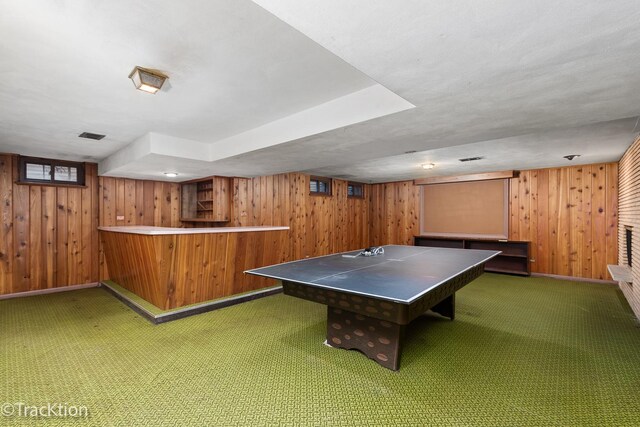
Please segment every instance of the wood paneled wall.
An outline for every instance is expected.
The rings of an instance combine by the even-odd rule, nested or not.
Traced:
[[[610,279],[605,266],[617,260],[617,221],[618,169],[616,163],[522,171],[518,178],[511,179],[509,211],[510,225],[510,240],[531,240],[532,258],[532,272],[598,279]],[[420,233],[419,216],[420,189],[410,181],[371,185],[371,244],[413,244],[413,236]]]
[[[109,277],[97,234],[97,225],[148,225],[177,227],[190,225],[180,223],[180,184],[97,176],[97,165],[87,164],[87,188],[14,184],[17,179],[17,156],[0,154],[0,212],[3,222],[0,232],[0,294],[94,282]],[[419,188],[410,181],[370,185],[365,185],[365,199],[354,199],[346,197],[347,181],[333,180],[333,197],[309,195],[309,176],[300,172],[248,179],[232,178],[232,220],[226,226],[289,225],[288,256],[290,260],[384,244],[412,244],[414,235],[419,234]],[[510,207],[511,239],[532,240],[533,272],[601,279],[607,279],[606,263],[617,263],[618,246],[617,225],[618,169],[616,163],[525,171],[511,182]],[[628,188],[637,189],[638,141],[621,162],[623,169],[625,216],[635,202]]]
[[[632,227],[632,267],[633,285],[625,282],[620,282],[620,287],[637,317],[640,318],[640,139],[638,137],[619,162],[619,261],[611,264],[628,265],[626,250],[626,244],[625,227]]]
[[[420,234],[420,187],[413,184],[413,180],[389,183],[371,185],[370,217],[371,221],[370,231],[371,245],[397,244],[402,245],[413,245],[414,236]]]
[[[108,177],[99,177],[100,216],[99,221],[100,226],[112,226],[143,225],[169,227],[180,227],[180,185],[176,183]]]
[[[510,240],[531,240],[532,272],[544,273],[586,278],[611,280],[606,265],[617,262],[617,222],[618,168],[617,163],[609,163],[561,168],[521,171],[518,178],[512,178],[510,185]]]
[[[99,206],[97,187],[97,164],[86,164],[86,187],[71,187],[15,184],[18,179],[18,156],[0,153],[0,214],[2,218],[2,228],[0,232],[0,294],[6,294],[94,282],[98,281],[99,274],[98,251],[99,242],[97,230]]]
[[[361,248],[369,245],[369,186],[365,185],[365,199],[347,198],[347,181],[333,180],[333,197],[309,195],[309,176],[301,173],[288,173],[254,178],[230,178],[232,183],[231,221],[227,223],[180,223],[180,184],[105,177],[100,177],[100,225],[143,225],[181,227],[281,225],[290,227],[287,259],[292,260]],[[101,250],[100,257],[102,279],[108,278],[107,267]],[[123,220],[116,219],[123,215]]]
[[[257,177],[251,179],[233,178],[232,226],[281,225],[290,227],[289,243],[290,247],[289,259],[292,260],[361,248],[369,245],[369,186],[365,184],[365,199],[347,198],[347,181],[332,179],[333,195],[329,197],[309,194],[309,176],[301,173],[289,173],[272,176]]]
[[[99,210],[99,226],[116,226],[139,225],[170,227],[180,227],[180,185],[176,183],[100,176],[98,180],[98,194],[100,203]],[[100,280],[109,278],[108,269],[105,259],[102,245],[100,242],[99,249]]]

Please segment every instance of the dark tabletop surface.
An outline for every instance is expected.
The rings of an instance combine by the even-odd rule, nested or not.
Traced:
[[[498,255],[499,251],[388,245],[384,247],[384,254],[370,257],[360,256],[351,259],[342,255],[357,255],[361,250],[295,261],[246,271],[246,273],[305,284],[316,287],[369,296],[404,303],[409,303],[450,279]]]

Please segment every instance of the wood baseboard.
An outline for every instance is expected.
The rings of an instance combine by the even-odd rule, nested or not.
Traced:
[[[41,295],[55,293],[70,291],[89,288],[97,287],[100,285],[99,282],[95,282],[91,283],[65,286],[53,288],[49,288],[40,290],[35,290],[15,293],[0,295],[0,300],[4,300],[8,299]]]
[[[547,277],[561,280],[576,281],[583,282],[600,283],[607,284],[618,285],[618,282],[611,280],[607,280],[587,278],[559,275],[540,273],[533,273],[532,271],[531,276],[543,277]]]
[[[135,301],[114,287],[105,282],[101,282],[101,287],[151,323],[158,324],[180,319],[194,315],[204,313],[231,306],[237,304],[272,295],[283,292],[281,285],[261,289],[244,294],[232,296],[202,303],[182,308],[170,310],[160,314],[155,314],[149,311],[140,305]]]

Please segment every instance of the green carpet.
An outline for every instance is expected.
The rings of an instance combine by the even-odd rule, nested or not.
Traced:
[[[53,403],[87,406],[90,415],[85,419],[1,417],[0,425],[201,426],[271,425],[310,426],[334,425],[373,426],[640,426],[640,328],[616,286],[486,274],[458,293],[455,322],[431,314],[415,321],[407,333],[400,372],[387,371],[358,352],[333,349],[323,345],[326,307],[283,295],[278,295],[156,326],[145,321],[101,288],[0,301],[0,404],[22,402],[32,406]]]

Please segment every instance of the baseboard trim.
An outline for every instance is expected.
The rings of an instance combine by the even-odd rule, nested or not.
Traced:
[[[34,296],[55,293],[71,291],[90,288],[99,287],[101,283],[97,282],[83,284],[73,285],[51,288],[36,290],[0,295],[0,300],[3,300],[16,298]]]
[[[562,280],[575,281],[582,282],[601,283],[605,284],[618,285],[618,282],[611,280],[596,279],[567,276],[550,274],[542,273],[531,273],[531,276],[542,277],[547,277]]]
[[[264,297],[280,293],[282,292],[282,286],[276,286],[260,290],[245,294],[214,301],[207,302],[193,306],[160,314],[156,314],[152,313],[140,305],[105,282],[101,282],[101,287],[114,296],[138,314],[149,321],[154,324],[159,324],[191,316],[208,312]]]

